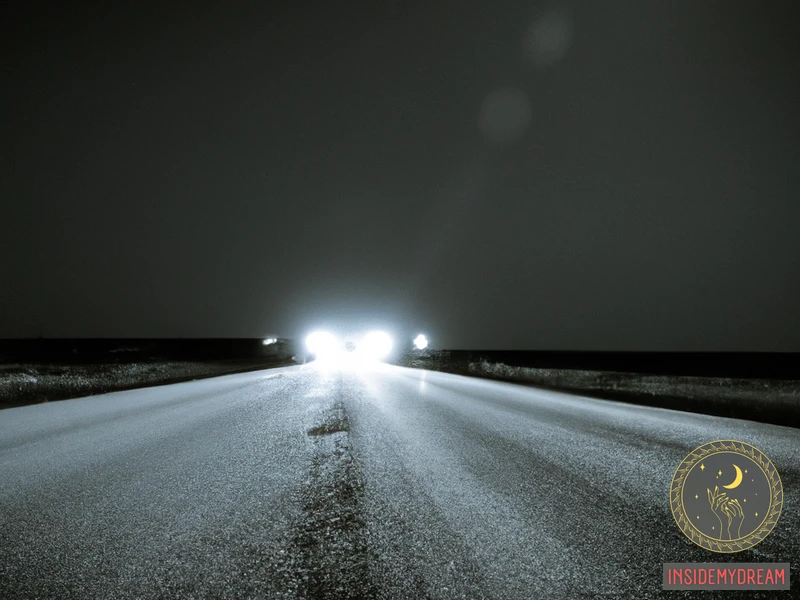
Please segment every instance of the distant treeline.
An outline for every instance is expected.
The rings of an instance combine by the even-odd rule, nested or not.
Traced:
[[[0,362],[77,362],[81,363],[96,362],[127,362],[157,360],[218,360],[269,357],[281,359],[291,358],[296,351],[292,340],[279,339],[274,343],[264,345],[264,338],[187,338],[153,339],[133,338],[125,339],[83,338],[77,339],[60,338],[56,339],[0,339]]]
[[[686,375],[718,377],[778,379],[785,380],[800,380],[800,353],[716,352],[609,352],[587,351],[478,351],[456,350],[449,352],[450,359],[461,362],[474,362],[485,360],[491,363],[501,363],[511,366],[550,369],[574,369],[664,375]]]

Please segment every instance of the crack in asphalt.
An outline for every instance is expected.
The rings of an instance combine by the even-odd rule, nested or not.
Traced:
[[[294,524],[288,546],[283,553],[285,564],[282,569],[285,588],[293,597],[323,599],[366,599],[379,597],[378,589],[370,579],[369,556],[363,512],[364,474],[351,450],[349,417],[341,400],[337,401],[323,412],[323,422],[307,430],[307,434],[314,446],[313,455],[308,480],[298,499],[302,507],[302,517]]]
[[[307,435],[311,437],[322,436],[342,432],[349,433],[350,429],[350,425],[348,416],[343,406],[339,403],[328,410],[325,421],[321,424],[309,429]]]

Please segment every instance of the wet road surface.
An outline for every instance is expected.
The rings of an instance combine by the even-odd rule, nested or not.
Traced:
[[[668,597],[660,588],[663,562],[791,562],[794,581],[800,561],[800,430],[586,398],[511,384],[385,365],[335,368],[314,364],[249,373],[0,411],[0,598],[643,598]],[[786,495],[779,525],[761,545],[733,556],[715,555],[692,544],[676,527],[667,499],[671,478],[680,461],[696,446],[717,439],[743,440],[766,452],[780,472]],[[714,597],[707,592],[682,597]]]

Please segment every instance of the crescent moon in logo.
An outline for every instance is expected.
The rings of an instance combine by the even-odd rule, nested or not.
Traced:
[[[731,484],[723,486],[724,488],[729,489],[733,489],[739,486],[742,481],[743,477],[742,471],[738,466],[734,464],[733,466],[736,471],[736,476],[734,480]]]

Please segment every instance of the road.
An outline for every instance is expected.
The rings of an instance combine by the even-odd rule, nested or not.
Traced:
[[[586,398],[516,385],[385,365],[337,369],[309,364],[0,411],[0,598],[592,598],[650,598],[668,595],[660,589],[663,562],[760,561],[791,562],[796,586],[800,559],[800,430]],[[679,532],[669,509],[668,490],[675,468],[691,449],[715,439],[741,439],[763,450],[778,468],[785,488],[785,506],[776,530],[759,546],[732,557],[711,554],[693,545]]]

